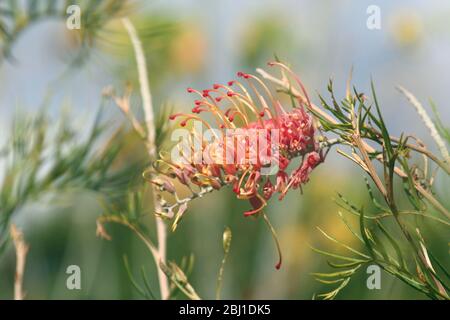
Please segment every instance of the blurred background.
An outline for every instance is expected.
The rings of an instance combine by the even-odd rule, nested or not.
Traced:
[[[450,46],[450,3],[442,1],[403,1],[233,0],[208,1],[204,0],[132,1],[129,11],[144,44],[155,107],[160,114],[167,108],[188,111],[194,102],[184,89],[189,86],[200,89],[233,79],[237,71],[253,72],[256,67],[262,67],[275,56],[290,63],[301,76],[316,103],[318,93],[326,94],[327,81],[333,77],[337,97],[344,97],[346,80],[353,66],[353,83],[360,91],[369,92],[371,76],[374,81],[385,118],[393,134],[413,132],[433,149],[433,143],[418,117],[394,87],[399,84],[409,89],[426,105],[430,97],[438,107],[444,124],[449,124]],[[327,162],[316,169],[302,196],[293,191],[281,202],[271,200],[267,213],[278,232],[285,261],[281,270],[275,270],[276,253],[271,236],[262,220],[245,219],[242,214],[248,206],[246,202],[236,200],[231,190],[216,192],[192,203],[186,216],[175,233],[170,233],[168,240],[168,259],[176,261],[193,253],[195,262],[190,281],[202,297],[214,298],[217,276],[222,256],[222,232],[227,225],[233,232],[230,256],[225,269],[223,298],[244,299],[311,299],[314,293],[329,291],[328,287],[315,281],[311,273],[327,270],[326,259],[312,251],[310,246],[333,249],[333,245],[319,234],[316,225],[350,244],[355,241],[337,215],[339,208],[333,201],[338,191],[356,203],[365,204],[368,200],[363,178],[353,166],[331,152]],[[124,266],[123,255],[127,255],[132,271],[137,275],[142,265],[148,271],[154,292],[158,292],[156,272],[152,259],[140,241],[124,227],[108,225],[113,241],[105,241],[95,236],[96,218],[104,212],[104,207],[96,192],[77,192],[29,203],[14,214],[13,220],[23,231],[30,248],[24,279],[28,299],[131,299],[140,297],[133,287]],[[70,122],[82,135],[92,122],[106,86],[112,86],[121,92],[128,83],[134,88],[133,106],[139,114],[137,74],[132,50],[119,19],[110,19],[81,64],[70,66],[80,47],[72,32],[66,28],[64,19],[42,18],[25,29],[10,48],[12,58],[3,60],[0,69],[0,146],[7,141],[15,113],[36,113],[45,102],[50,116],[57,118],[64,108],[70,108]],[[365,269],[361,271],[338,297],[344,299],[418,299],[425,298],[383,272],[380,290],[367,290]],[[0,299],[12,299],[15,259],[13,247],[8,245],[0,260]],[[80,265],[82,278],[82,290],[66,289],[66,268],[70,265]],[[142,158],[145,148],[129,133],[130,144],[119,158],[123,162]],[[369,30],[366,25],[369,15],[366,11],[369,5],[380,6],[381,29]],[[112,128],[126,122],[112,102],[106,105],[106,115]],[[437,180],[437,195],[449,205],[448,181]],[[448,254],[448,233],[442,236],[440,250]],[[131,180],[141,175],[138,166]],[[149,230],[153,230],[153,219],[148,219]]]

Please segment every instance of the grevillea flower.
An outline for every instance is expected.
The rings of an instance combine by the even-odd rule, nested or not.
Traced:
[[[307,111],[310,102],[306,91],[298,78],[289,68],[278,62],[272,62],[269,66],[277,66],[290,75],[302,91],[305,99],[288,97],[292,102],[292,107],[287,108],[275,96],[263,80],[252,74],[238,72],[238,80],[231,81],[226,84],[215,84],[212,88],[200,91],[190,88],[187,91],[198,96],[191,113],[178,113],[170,116],[170,120],[179,120],[180,127],[187,127],[188,123],[196,121],[209,130],[211,139],[206,140],[196,126],[190,126],[188,142],[177,146],[177,160],[164,154],[153,164],[152,173],[157,177],[151,180],[159,189],[174,194],[174,202],[161,198],[161,214],[170,217],[175,217],[174,229],[186,208],[186,203],[213,190],[218,190],[226,186],[231,186],[238,199],[247,199],[252,207],[243,214],[247,216],[258,215],[276,193],[281,201],[289,190],[301,188],[309,179],[312,170],[324,160],[316,136],[316,129],[312,117]],[[187,188],[192,194],[188,197],[180,200],[176,192],[173,179]]]

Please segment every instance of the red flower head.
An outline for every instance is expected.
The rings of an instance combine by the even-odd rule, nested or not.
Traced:
[[[157,174],[175,179],[190,190],[192,196],[181,200],[176,197],[176,202],[172,204],[162,201],[162,214],[174,215],[173,211],[179,208],[190,200],[199,197],[212,190],[217,190],[230,185],[238,198],[249,200],[252,208],[244,213],[245,217],[260,213],[274,194],[278,192],[280,201],[289,190],[299,188],[308,181],[312,170],[323,161],[322,153],[315,138],[316,130],[311,116],[307,111],[310,105],[309,97],[299,79],[283,64],[276,62],[268,64],[279,67],[293,78],[303,93],[305,99],[293,98],[293,107],[288,109],[273,94],[263,80],[254,75],[238,72],[239,80],[230,81],[226,85],[214,84],[213,88],[200,91],[191,88],[187,91],[198,96],[191,114],[180,113],[170,116],[171,120],[179,119],[181,128],[191,122],[195,122],[189,132],[187,141],[177,146],[176,158],[161,157],[153,166]],[[166,179],[153,181],[162,190],[174,193],[172,185],[168,188]],[[198,125],[208,128],[208,139],[200,130]],[[204,113],[208,113],[213,117],[200,117]],[[213,122],[205,119],[212,118]]]

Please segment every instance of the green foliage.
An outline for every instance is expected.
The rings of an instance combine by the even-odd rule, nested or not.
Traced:
[[[192,286],[188,280],[188,276],[192,271],[193,261],[193,257],[191,254],[190,258],[184,258],[181,265],[179,266],[174,262],[170,261],[166,264],[161,262],[159,266],[163,271],[171,282],[170,293],[169,298],[172,298],[176,296],[178,292],[182,293],[187,297],[192,300],[199,300],[201,299]]]
[[[313,110],[325,131],[333,133],[338,136],[339,144],[347,147],[351,150],[350,154],[338,149],[338,152],[350,159],[368,174],[376,188],[375,192],[366,178],[366,185],[375,213],[368,215],[367,210],[352,203],[339,193],[337,203],[348,214],[359,217],[359,231],[353,230],[342,213],[338,213],[351,233],[357,238],[364,252],[340,242],[320,229],[321,233],[329,240],[345,248],[353,255],[341,255],[326,251],[313,249],[320,253],[342,263],[328,261],[329,266],[338,271],[314,274],[318,281],[328,284],[339,284],[339,286],[328,293],[317,295],[318,298],[333,299],[349,282],[352,277],[361,267],[370,263],[374,263],[403,282],[433,299],[449,299],[448,293],[450,278],[442,262],[431,257],[435,257],[424,239],[424,220],[412,219],[419,216],[448,228],[450,224],[448,211],[436,197],[433,189],[434,175],[429,174],[430,170],[428,160],[421,166],[416,164],[413,154],[417,153],[426,159],[430,159],[448,177],[449,171],[448,164],[430,152],[418,139],[411,135],[398,138],[391,136],[384,121],[372,82],[372,103],[368,105],[369,99],[354,89],[354,94],[347,94],[346,98],[339,102],[335,99],[331,81],[328,87],[331,98],[331,105],[321,96],[322,107],[334,116],[335,122]],[[382,172],[381,177],[375,167],[377,163],[381,164]],[[441,133],[445,133],[443,125],[438,121]],[[371,145],[367,144],[363,139],[371,141]],[[438,270],[434,265],[440,266]],[[403,198],[409,203],[404,203]]]
[[[144,266],[141,267],[141,275],[144,285],[142,288],[134,278],[130,269],[128,259],[126,255],[125,254],[123,258],[124,260],[124,264],[128,275],[131,282],[133,286],[144,298],[149,299],[156,300],[155,296],[152,291],[151,288]]]
[[[127,228],[135,234],[145,245],[155,260],[156,264],[164,273],[170,281],[170,287],[169,298],[176,298],[181,293],[190,299],[196,300],[201,299],[187,279],[193,270],[194,260],[194,256],[184,257],[179,265],[172,261],[165,262],[161,261],[157,248],[148,235],[149,233],[144,223],[144,219],[149,216],[144,210],[142,199],[143,197],[143,188],[136,192],[130,192],[128,196],[128,207],[124,209],[123,213],[117,211],[113,208],[102,216],[97,219],[97,235],[107,240],[112,240],[104,226],[105,223],[113,223],[121,225]],[[152,289],[152,285],[149,282],[144,266],[141,266],[141,281],[137,281],[132,274],[127,258],[124,256],[124,265],[133,286],[140,295],[146,299],[155,299]]]
[[[73,125],[69,114],[62,115],[56,125],[46,111],[41,111],[35,115],[27,116],[19,114],[12,125],[12,132],[1,152],[0,162],[3,173],[0,183],[0,221],[2,249],[7,240],[7,232],[12,216],[25,205],[37,201],[43,201],[45,195],[57,197],[63,192],[89,190],[103,195],[110,200],[115,200],[128,188],[134,175],[133,170],[138,164],[131,163],[124,166],[118,167],[116,162],[124,145],[124,136],[121,128],[112,134],[107,132],[107,124],[102,119],[102,110],[100,109],[91,128],[86,132],[77,132]]]

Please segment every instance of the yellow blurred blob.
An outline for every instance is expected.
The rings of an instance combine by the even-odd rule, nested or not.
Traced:
[[[289,270],[298,270],[305,267],[305,266],[310,260],[311,255],[314,254],[308,244],[311,243],[311,237],[310,230],[299,224],[294,224],[287,226],[283,227],[278,233],[280,242],[282,244],[283,262],[283,267]]]
[[[358,187],[353,185],[351,180],[348,179],[348,172],[342,171],[332,171],[325,167],[323,171],[319,171],[317,175],[311,178],[309,189],[307,191],[307,196],[311,198],[312,207],[305,209],[313,211],[316,218],[310,227],[315,234],[314,238],[320,240],[320,244],[327,245],[323,248],[336,248],[334,243],[324,237],[316,227],[318,227],[327,233],[340,241],[350,245],[354,244],[358,241],[347,228],[345,224],[338,215],[338,211],[342,212],[345,219],[349,222],[353,222],[355,219],[351,214],[347,214],[342,208],[337,205],[333,199],[337,198],[337,191],[347,196],[356,203],[362,202],[360,190],[354,190]]]
[[[343,214],[343,216],[353,229],[357,232],[359,231],[359,227],[358,223],[355,223],[355,218],[349,214],[345,213],[344,211],[339,208],[335,209],[336,214],[330,215],[328,217],[319,227],[330,236],[343,243],[350,246],[354,247],[359,245],[358,243],[359,241],[350,231],[345,224],[341,219],[337,213],[337,211],[341,211]],[[328,250],[333,251],[329,249],[334,247],[334,250],[338,250],[347,254],[352,255],[352,253],[348,251],[342,250],[342,246],[336,244],[332,241],[327,239],[320,231],[317,231],[319,236],[322,237],[321,242],[327,245]]]
[[[423,35],[423,23],[421,17],[417,14],[413,12],[407,11],[403,11],[394,14],[390,19],[389,28],[390,26],[390,32],[396,44],[400,46],[409,46],[418,44],[421,40]]]

